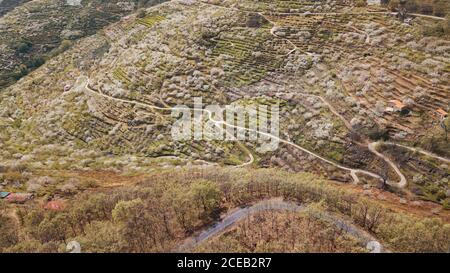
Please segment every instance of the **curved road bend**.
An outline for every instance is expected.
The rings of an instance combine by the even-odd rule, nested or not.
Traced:
[[[240,221],[253,214],[266,211],[277,211],[300,212],[304,211],[307,207],[290,202],[283,201],[278,199],[272,199],[259,202],[250,207],[240,208],[229,214],[219,222],[208,228],[195,237],[188,239],[173,252],[184,252],[189,251],[211,238],[218,235]],[[376,239],[366,232],[352,224],[344,220],[338,218],[327,213],[313,213],[313,216],[332,224],[361,241],[361,244],[365,247],[370,243],[381,246],[381,244],[376,241]]]

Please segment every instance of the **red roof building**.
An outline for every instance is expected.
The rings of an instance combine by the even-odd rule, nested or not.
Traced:
[[[33,194],[25,193],[11,193],[4,199],[8,202],[13,203],[24,203],[29,200],[31,200],[34,196]]]

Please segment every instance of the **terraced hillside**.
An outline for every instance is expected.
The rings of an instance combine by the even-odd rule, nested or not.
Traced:
[[[119,18],[127,12],[94,5],[87,8],[54,6],[79,17],[73,22],[43,20],[53,32],[38,33],[45,42],[63,34],[93,35],[78,39],[68,49],[59,51],[43,65],[0,93],[0,171],[3,191],[33,193],[42,200],[71,200],[83,191],[134,185],[162,169],[178,170],[182,167],[275,168],[292,173],[308,172],[347,187],[370,198],[387,199],[380,191],[390,191],[389,200],[415,211],[429,210],[447,223],[450,206],[450,146],[448,141],[450,92],[450,39],[425,35],[423,27],[442,18],[411,16],[404,22],[387,8],[355,5],[352,1],[261,1],[216,0],[207,1],[180,0],[168,2]],[[178,141],[172,138],[171,129],[178,116],[171,113],[178,104],[193,107],[198,96],[205,105],[278,105],[280,109],[280,136],[267,134],[269,139],[278,141],[281,145],[273,151],[263,151],[257,141],[224,141],[196,139]],[[18,14],[25,13],[38,22],[44,11],[30,12],[37,1],[31,1],[0,19],[6,41],[14,41],[15,34],[2,26],[26,24]],[[3,46],[5,63],[50,52],[59,45],[59,37],[51,46],[23,41],[24,52],[16,56],[8,46]],[[194,120],[198,124],[212,123],[212,117],[203,109],[203,116]],[[221,250],[226,246],[213,243],[199,248],[204,251]],[[24,37],[40,22],[27,27],[18,37]],[[230,240],[243,240],[239,233],[225,235]],[[99,15],[84,23],[82,15],[92,13]],[[154,247],[166,251],[174,242],[170,241],[169,245]],[[348,249],[349,245],[339,245],[339,249]],[[75,31],[88,29],[82,34]]]

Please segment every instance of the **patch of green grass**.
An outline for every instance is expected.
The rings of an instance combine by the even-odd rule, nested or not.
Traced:
[[[344,156],[343,155],[343,154],[336,150],[332,150],[334,151],[330,151],[327,155],[329,158],[337,162],[342,162]]]
[[[136,21],[137,23],[145,26],[149,28],[153,27],[153,26],[162,21],[166,18],[160,15],[150,15],[143,18],[138,18]]]

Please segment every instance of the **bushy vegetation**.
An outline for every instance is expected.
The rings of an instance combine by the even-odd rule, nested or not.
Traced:
[[[2,0],[4,1],[0,1],[0,17],[2,16],[16,7],[20,6],[21,5],[26,2],[31,1],[29,0]]]
[[[84,252],[162,252],[174,250],[184,238],[210,224],[222,211],[266,198],[279,197],[301,203],[321,202],[329,211],[350,219],[357,225],[373,234],[393,251],[418,252],[445,252],[449,250],[450,226],[437,219],[421,219],[401,213],[396,213],[377,203],[358,196],[321,180],[310,174],[290,174],[275,170],[235,170],[211,168],[209,169],[170,171],[155,174],[151,179],[132,188],[124,188],[82,195],[73,200],[68,208],[63,212],[49,212],[37,207],[32,209],[19,209],[16,214],[19,222],[13,225],[9,215],[2,211],[3,227],[0,231],[2,240],[1,251],[6,252],[52,252],[65,251],[65,243],[74,239],[80,242]],[[17,242],[17,232],[27,234]]]
[[[446,0],[390,0],[387,4],[391,10],[396,11],[401,8],[403,8],[409,13],[417,13],[426,15],[430,15],[447,18],[442,21],[431,21],[426,23],[428,24],[423,24],[423,34],[427,36],[446,36],[450,35],[449,21],[450,11],[450,2]]]
[[[256,143],[232,143],[197,141],[179,143],[169,140],[170,116],[164,111],[155,111],[141,105],[167,106],[190,103],[193,97],[201,96],[209,103],[225,104],[262,98],[281,98],[281,137],[344,166],[368,170],[394,180],[394,171],[366,148],[368,142],[388,139],[420,142],[417,136],[423,136],[421,147],[442,155],[448,153],[447,135],[434,133],[436,109],[447,108],[448,43],[443,39],[421,35],[441,35],[450,28],[433,19],[420,18],[404,23],[382,13],[365,14],[363,6],[359,15],[346,14],[355,7],[346,1],[244,1],[238,5],[245,13],[191,1],[175,1],[157,8],[140,10],[135,21],[130,17],[76,43],[74,41],[87,33],[61,31],[58,24],[49,25],[49,37],[17,38],[16,34],[0,36],[8,42],[8,55],[21,63],[4,75],[16,81],[50,58],[45,67],[4,92],[0,98],[0,141],[3,145],[0,154],[5,170],[0,172],[3,190],[34,192],[38,199],[15,211],[11,205],[2,210],[0,221],[0,252],[64,252],[67,241],[78,240],[86,252],[153,252],[170,251],[188,236],[195,234],[216,220],[219,214],[233,208],[263,199],[281,196],[299,203],[323,203],[326,210],[348,219],[374,235],[395,251],[439,252],[448,251],[448,226],[439,221],[396,213],[381,205],[335,187],[311,175],[303,174],[293,175],[274,170],[244,171],[215,169],[203,171],[172,169],[136,186],[122,177],[120,182],[103,181],[100,174],[93,180],[68,181],[68,177],[77,173],[96,171],[106,176],[106,171],[139,175],[155,168],[194,163],[240,165],[248,160],[251,152],[255,157],[254,166],[278,167],[294,172],[306,171],[325,174],[333,180],[349,182],[352,178],[346,169],[339,170],[322,160],[285,144],[275,152],[263,155],[255,152]],[[256,226],[277,220],[292,227],[297,244],[287,249],[285,237],[273,238],[266,234],[242,238],[242,234],[229,234],[230,241],[241,240],[239,248],[249,252],[282,249],[288,251],[352,251],[347,244],[329,245],[342,235],[317,237],[319,245],[303,246],[305,234],[298,227],[311,219],[296,216],[288,219],[264,215],[241,225]],[[88,12],[76,18],[73,30],[83,29],[91,33],[119,18],[115,14],[106,21],[104,12],[91,17]],[[426,195],[448,207],[447,180],[435,186],[432,168],[423,187]],[[38,202],[56,197],[70,199],[64,212],[45,211]],[[329,16],[313,14],[282,16],[267,11],[298,13],[340,12]],[[390,106],[393,99],[400,101],[412,110],[398,112]],[[43,14],[41,5],[32,6],[30,14]],[[114,186],[130,184],[129,188],[101,189],[102,185]],[[44,48],[41,42],[51,40],[56,33],[55,42]],[[80,75],[89,75],[89,89],[81,79]],[[46,177],[49,173],[58,177],[52,184]],[[313,223],[317,229],[329,230],[329,226]],[[258,247],[250,245],[253,239],[264,241]],[[223,249],[221,245],[214,245],[210,251]],[[140,8],[147,1],[135,1]],[[362,182],[368,182],[364,175],[359,175]],[[421,172],[413,169],[407,176]]]
[[[18,233],[15,225],[13,219],[6,214],[6,207],[0,199],[0,249],[9,246],[16,244],[18,241]]]

